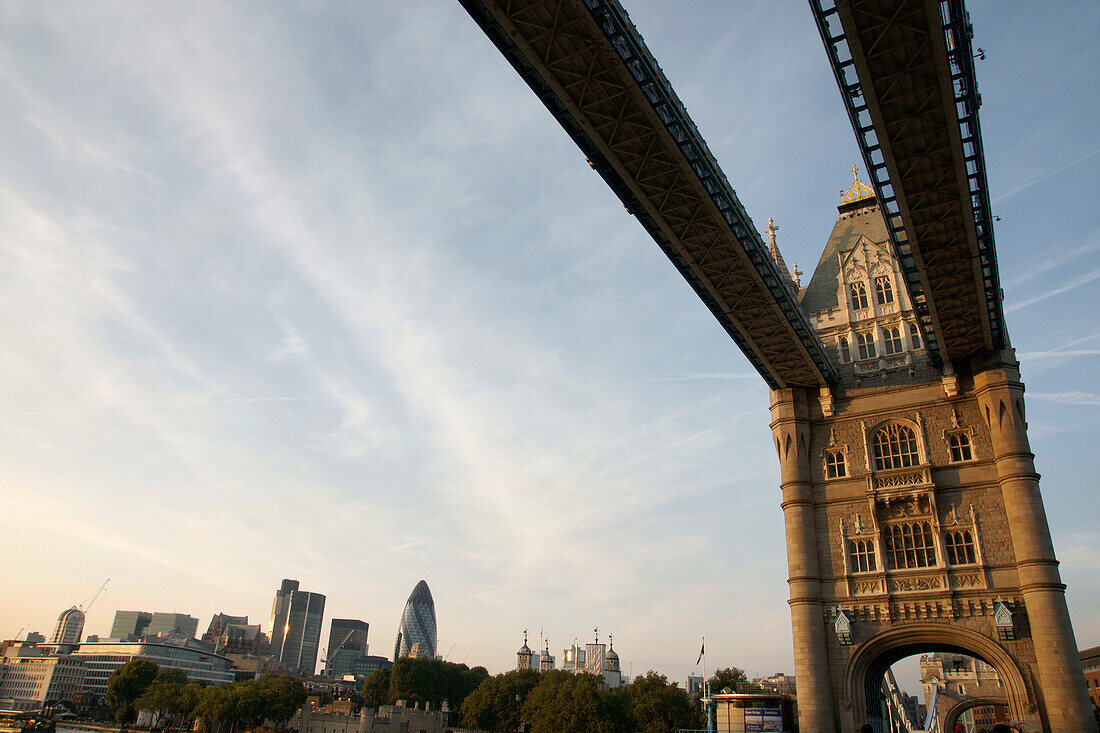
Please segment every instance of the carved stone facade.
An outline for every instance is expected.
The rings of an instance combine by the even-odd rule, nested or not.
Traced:
[[[856,196],[844,203],[825,252],[809,285],[801,290],[802,303],[841,368],[841,383],[829,390],[785,389],[772,392],[772,430],[781,466],[801,729],[854,731],[880,711],[877,696],[883,673],[894,661],[920,651],[953,651],[979,659],[995,668],[1004,684],[1011,717],[1048,731],[1095,731],[1029,447],[1018,366],[1010,350],[939,368],[934,365],[914,329],[912,311],[874,199]],[[835,629],[838,614],[852,630],[848,639]]]

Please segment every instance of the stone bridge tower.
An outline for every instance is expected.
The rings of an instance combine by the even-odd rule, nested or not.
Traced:
[[[872,190],[857,179],[843,195],[837,221],[809,285],[799,289],[800,301],[840,370],[840,384],[831,390],[785,389],[772,391],[772,430],[780,462],[800,716],[803,731],[854,731],[880,714],[879,691],[884,671],[896,661],[917,652],[954,650],[993,665],[1004,684],[1010,718],[1053,732],[1096,731],[1027,438],[1023,389],[1012,350],[977,356],[965,362],[936,367],[925,347]]]

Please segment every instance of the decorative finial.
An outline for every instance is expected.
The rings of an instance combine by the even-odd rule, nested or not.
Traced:
[[[800,279],[804,272],[798,269],[797,262],[794,261],[791,276],[797,288],[801,286]]]
[[[526,646],[528,639],[528,631],[525,627],[524,632],[524,645]]]
[[[871,186],[861,181],[858,174],[858,166],[853,163],[852,170],[854,179],[853,182],[847,190],[842,190],[842,204],[850,203],[868,198],[873,198],[875,194]]]
[[[598,643],[598,627],[596,627],[595,629],[594,627],[595,643]]]
[[[611,650],[613,650],[613,634],[609,634],[609,642]]]

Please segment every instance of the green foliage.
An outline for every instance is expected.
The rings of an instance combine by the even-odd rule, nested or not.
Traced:
[[[522,707],[523,720],[532,725],[532,733],[628,733],[631,728],[629,694],[624,690],[608,690],[601,678],[594,675],[575,675],[562,671],[541,672],[539,683],[531,691]]]
[[[117,722],[124,723],[131,723],[136,719],[137,710],[135,703],[146,691],[158,676],[158,666],[149,660],[141,659],[133,659],[120,667],[108,678],[106,698],[114,709]]]
[[[465,700],[461,708],[464,724],[468,727],[502,733],[510,733],[517,730],[522,718],[521,709],[530,692],[538,683],[540,679],[539,673],[532,670],[520,670],[486,678]]]
[[[217,723],[241,724],[247,727],[257,727],[266,720],[270,720],[280,727],[284,726],[305,701],[306,693],[303,683],[297,679],[286,675],[278,677],[266,675],[256,680],[248,680],[218,687],[197,688],[194,703],[190,715],[200,718],[210,726]]]
[[[645,674],[635,678],[627,688],[630,697],[633,729],[637,733],[674,733],[682,728],[703,728],[704,718],[698,707],[693,704],[686,692],[673,683],[669,683],[666,677],[650,670]]]
[[[162,669],[152,683],[136,701],[135,708],[139,710],[150,710],[159,714],[189,719],[197,699],[197,685],[189,685],[185,672],[177,669]]]
[[[469,668],[464,664],[457,664],[434,659],[420,658],[402,658],[395,661],[389,680],[388,703],[403,699],[408,703],[429,703],[437,711],[444,700],[448,701],[452,709],[460,710],[465,698],[489,675],[484,667]]]
[[[381,705],[390,703],[389,694],[391,671],[387,668],[381,668],[370,674],[363,683],[362,690],[363,701],[366,706],[376,708]]]
[[[745,673],[742,669],[735,667],[729,667],[716,671],[709,681],[710,694],[720,694],[727,689],[732,692],[738,692],[746,689],[746,686],[751,686]]]

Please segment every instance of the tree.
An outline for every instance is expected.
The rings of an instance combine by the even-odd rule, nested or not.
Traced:
[[[517,730],[522,718],[521,709],[529,693],[539,683],[539,673],[532,670],[517,670],[484,679],[474,691],[467,696],[461,708],[464,724],[469,727],[503,733],[511,733]]]
[[[276,677],[272,675],[264,675],[257,682],[258,688],[263,692],[265,700],[264,717],[274,722],[280,727],[284,727],[293,715],[301,708],[307,696],[305,687],[301,680],[287,675]]]
[[[106,698],[115,711],[116,722],[131,723],[135,720],[137,711],[135,705],[136,701],[141,697],[157,677],[159,668],[156,664],[148,660],[139,658],[129,661],[113,672],[107,682]]]
[[[737,692],[745,690],[746,686],[753,687],[749,682],[745,673],[742,669],[735,667],[729,667],[716,671],[709,681],[710,694],[716,694],[727,690],[731,692]]]
[[[643,675],[636,677],[628,687],[631,704],[631,713],[634,725],[633,730],[639,733],[674,733],[682,728],[703,728],[703,721],[700,712],[692,703],[686,692],[673,683],[669,683],[666,677],[650,670]]]
[[[391,670],[383,667],[370,674],[363,683],[362,690],[363,701],[365,705],[376,708],[381,705],[390,703],[389,694]]]
[[[390,676],[388,701],[404,700],[411,702],[428,703],[437,710],[445,699],[453,709],[460,710],[465,698],[489,675],[483,666],[470,669],[467,665],[426,658],[402,658],[395,661]]]
[[[194,703],[193,697],[184,694],[184,690],[187,686],[188,682],[186,674],[182,670],[174,669],[161,669],[156,678],[136,701],[135,708],[139,710],[149,710],[154,712],[159,716],[173,715],[183,717],[189,717]]]
[[[528,696],[522,708],[523,719],[532,726],[532,733],[627,733],[630,729],[629,695],[623,690],[609,691],[600,677],[587,674],[575,675],[559,670],[540,673],[540,681]]]

